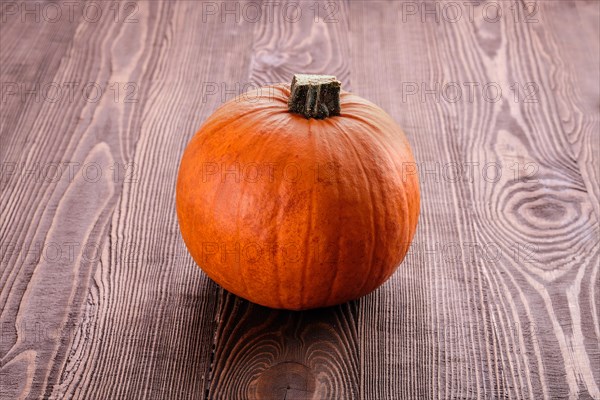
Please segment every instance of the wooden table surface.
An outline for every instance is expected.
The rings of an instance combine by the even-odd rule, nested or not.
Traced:
[[[289,3],[171,1],[0,3],[1,141],[0,398],[97,399],[313,399],[494,398],[551,399],[600,397],[600,318],[599,235],[600,5],[599,1],[470,2],[308,1]],[[176,174],[184,147],[204,120],[223,102],[256,85],[289,81],[294,72],[336,74],[344,87],[380,105],[404,128],[418,160],[422,199],[418,231],[410,251],[394,276],[382,288],[357,301],[331,308],[302,312],[277,311],[254,305],[222,290],[205,276],[190,257],[179,233],[174,201]]]

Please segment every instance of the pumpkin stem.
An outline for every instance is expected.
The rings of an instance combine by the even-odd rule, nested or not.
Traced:
[[[337,80],[335,76],[317,75],[295,74],[291,84],[291,93],[288,102],[288,108],[290,112],[301,114],[307,118],[323,119],[331,116],[340,115],[340,96],[341,82]]]

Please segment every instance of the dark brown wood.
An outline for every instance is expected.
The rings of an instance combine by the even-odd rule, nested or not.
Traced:
[[[356,303],[350,303],[335,307],[300,312],[273,310],[250,303],[228,293],[219,308],[219,326],[215,338],[215,350],[210,391],[216,398],[272,399],[355,398],[359,397],[359,368],[356,321]]]
[[[425,303],[416,326],[403,312],[386,322],[394,328],[383,331],[375,337],[364,332],[368,355],[377,351],[386,356],[369,366],[367,393],[379,392],[382,398],[394,398],[401,389],[404,397],[416,397],[430,387],[429,396],[437,398],[556,398],[586,396],[598,397],[598,343],[587,340],[598,332],[598,221],[576,161],[568,155],[572,149],[558,119],[556,70],[549,61],[562,57],[551,52],[555,45],[544,22],[558,9],[567,12],[559,2],[541,3],[538,23],[525,24],[506,17],[496,23],[462,20],[456,23],[414,22],[394,25],[395,14],[365,3],[353,3],[351,26],[359,26],[354,43],[367,51],[350,65],[357,92],[385,107],[406,129],[422,168],[422,220],[407,265],[393,277],[389,295],[368,298],[378,310],[393,309],[408,293]],[[496,103],[478,93],[472,100],[452,102],[443,97],[440,87],[446,83],[499,83],[506,94]],[[515,101],[509,82],[537,84],[536,102],[528,103],[521,97]],[[473,178],[463,173],[456,180],[443,175],[443,165],[465,166],[468,162],[479,165]],[[426,372],[398,385],[399,379],[385,373],[400,363],[410,371],[425,366]],[[574,2],[571,11],[577,10],[579,23],[597,30],[597,24],[581,14],[584,10],[597,18],[598,8],[582,2]],[[425,336],[425,344],[409,336],[406,342],[387,344],[386,339],[407,326],[418,327],[416,337]],[[500,163],[501,179],[486,179],[482,167],[489,163]],[[368,85],[369,76],[400,76],[379,86]],[[406,93],[413,83],[418,87],[418,94],[401,99],[392,93]],[[371,46],[390,37],[398,38],[394,45]],[[374,30],[366,21],[380,20],[381,30]],[[369,326],[380,317],[376,314],[365,314]],[[597,113],[584,118],[596,121]]]
[[[517,398],[523,399],[600,398],[600,228],[600,145],[598,139],[600,123],[600,2],[567,0],[532,3],[486,2],[471,9],[459,1],[460,19],[446,2],[326,1],[274,5],[252,2],[145,1],[124,3],[101,2],[103,17],[96,21],[77,4],[72,21],[66,7],[60,20],[49,23],[47,3],[3,3],[0,12],[0,168],[0,398],[164,399],[284,399]],[[403,126],[415,152],[421,181],[422,212],[417,235],[404,263],[387,283],[369,296],[337,307],[300,312],[270,310],[231,295],[210,281],[189,257],[178,230],[174,204],[175,177],[183,149],[198,127],[221,103],[258,84],[289,83],[294,73],[335,75],[344,87],[380,105]],[[71,84],[77,84],[72,97],[53,102],[39,91],[47,84],[59,85],[65,97]],[[255,19],[256,6],[262,7],[262,18]],[[24,17],[22,7],[35,11]],[[90,100],[97,89],[103,96]]]

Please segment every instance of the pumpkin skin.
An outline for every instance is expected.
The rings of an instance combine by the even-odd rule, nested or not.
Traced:
[[[405,257],[416,229],[420,206],[420,195],[414,157],[403,131],[382,109],[358,96],[342,91],[340,95],[341,115],[322,119],[309,119],[288,111],[289,86],[279,85],[253,90],[224,104],[208,119],[189,143],[181,160],[176,189],[177,212],[182,236],[191,255],[208,276],[228,291],[256,303],[273,308],[297,310],[335,305],[367,295],[387,280]]]

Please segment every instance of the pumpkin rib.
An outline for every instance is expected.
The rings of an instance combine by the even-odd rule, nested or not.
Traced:
[[[326,304],[330,304],[334,303],[333,298],[336,292],[336,287],[340,278],[341,278],[340,271],[341,268],[337,267],[339,268],[335,268],[333,276],[329,283],[329,290],[326,297],[325,302]],[[335,261],[339,266],[340,260],[340,252],[342,240],[344,238],[345,232],[343,231],[338,231],[336,237],[337,237],[336,246],[336,252]],[[339,189],[336,190],[337,196],[337,203],[340,204],[342,197]],[[342,216],[338,208],[337,215],[338,220],[342,220]],[[340,183],[339,182],[335,185],[339,187]],[[324,244],[327,245],[327,243]]]
[[[331,279],[329,292],[326,298],[326,304],[330,304],[332,302],[331,298],[336,291],[336,285],[339,278],[339,274],[340,268],[335,268],[333,278]],[[337,235],[336,252],[335,260],[336,264],[339,263],[340,254],[341,242],[343,236],[343,232],[339,231]],[[339,174],[336,168],[335,170],[336,172],[336,198],[338,205],[340,204],[341,200],[339,187],[340,183]],[[335,153],[332,152],[328,141],[326,137],[322,142],[327,146],[328,150],[329,159],[331,160],[340,161],[336,157]],[[341,220],[341,216],[338,210],[337,216],[339,221]],[[330,119],[325,120],[328,124],[333,125]]]
[[[259,113],[268,112],[272,110],[258,109],[252,109],[247,112],[245,112],[236,118],[228,120],[226,124],[219,126],[220,129],[215,129],[210,132],[214,135],[218,135],[220,130],[227,129],[231,129],[236,128],[243,132],[245,132],[248,127],[252,128],[253,119],[247,119],[254,114]],[[216,201],[222,196],[222,192],[220,192],[226,188],[223,186],[218,186],[214,192],[212,200],[208,209],[211,213],[207,216],[208,220],[216,220],[214,213]],[[249,295],[250,291],[246,283],[246,293],[242,293],[238,290],[234,290],[227,288],[230,291],[238,295]],[[205,141],[204,141],[195,145],[202,146],[206,144],[206,140],[210,139],[211,135],[205,135]],[[240,271],[240,281],[244,278],[244,274]],[[240,192],[239,200],[241,203],[243,197]],[[240,270],[244,269],[240,261]],[[240,236],[238,232],[237,238],[239,243]],[[215,152],[215,148],[211,147],[211,151]],[[214,278],[214,274],[210,273],[211,277]],[[220,245],[227,243],[218,243]]]
[[[280,251],[281,243],[280,231],[278,228],[283,225],[282,221],[285,213],[285,204],[280,202],[274,211],[274,222],[270,225],[275,228],[273,230],[275,238],[272,248],[275,248],[274,261],[274,270],[272,274],[273,277],[277,283],[277,293],[276,297],[280,307],[283,308],[284,302],[283,292],[282,289],[284,277],[280,266],[286,264],[281,261],[282,251]],[[277,136],[276,132],[278,132],[289,124],[290,120],[284,117],[282,117],[275,120],[279,122],[278,128],[272,128],[275,133],[272,138],[274,140]],[[280,193],[285,190],[284,183],[285,183],[283,179],[279,179],[277,186],[273,189],[274,193]]]
[[[403,243],[403,252],[406,253],[408,251],[410,243],[415,233],[418,220],[418,213],[420,205],[418,195],[416,199],[417,201],[416,207],[410,207],[409,195],[408,197],[406,186],[408,184],[412,187],[413,190],[418,190],[418,180],[416,177],[410,180],[410,183],[405,182],[402,178],[403,185],[401,186],[405,205],[404,209],[408,211],[415,209],[417,212],[408,212],[407,214],[409,223],[404,226],[408,230],[405,243]],[[354,120],[367,124],[374,130],[382,130],[373,123],[373,122],[359,115],[354,114],[352,115],[345,115]],[[407,140],[404,140],[405,136],[401,136],[397,137],[393,137],[390,139],[403,139],[401,144],[411,157],[411,161],[414,162],[414,156],[410,150],[409,144]],[[388,148],[384,145],[380,148],[387,153],[389,157],[393,162],[396,166],[395,158],[391,156]],[[389,122],[393,122],[390,116],[386,112]],[[400,133],[404,135],[404,131]],[[381,143],[381,138],[379,138],[379,139]]]
[[[277,300],[279,307],[284,308],[284,301],[282,293],[282,272],[280,267],[281,263],[280,258],[281,253],[279,250],[280,242],[279,227],[281,223],[281,218],[283,210],[281,204],[276,208],[275,213],[276,223],[273,230],[275,237],[273,248],[277,249],[275,253],[275,261],[274,266],[275,270],[273,276],[276,283],[277,293],[275,297]],[[279,123],[272,126],[273,132],[277,132],[285,126],[286,126],[288,122],[284,117],[274,120]],[[280,179],[276,192],[277,194],[281,189],[282,181]],[[275,134],[268,137],[269,141],[274,141],[276,138]],[[263,143],[264,147],[267,148],[266,143]]]
[[[284,286],[283,282],[284,278],[283,272],[280,267],[281,265],[285,265],[285,259],[283,263],[281,259],[283,252],[278,250],[281,243],[279,227],[283,225],[282,221],[285,214],[286,203],[284,202],[279,203],[277,218],[275,226],[276,244],[277,251],[276,254],[276,261],[275,265],[276,271],[275,276],[278,282],[278,288],[279,292],[278,296],[279,302],[282,308],[285,300],[283,297],[281,288]],[[281,126],[278,130],[274,130],[274,132],[279,132],[279,129],[283,129],[293,122],[293,119],[286,118],[287,113],[280,118]],[[283,190],[286,195],[285,180],[280,178],[276,193],[281,193]],[[283,243],[284,246],[286,243]]]
[[[304,307],[305,302],[304,291],[306,281],[306,277],[308,274],[307,269],[311,267],[311,254],[310,250],[311,246],[313,219],[315,203],[315,189],[312,185],[310,192],[311,201],[310,201],[307,213],[307,222],[308,224],[304,242],[306,254],[304,258],[304,265],[301,272],[300,297],[300,308]],[[312,132],[312,121],[308,120],[308,130],[307,134],[312,144],[313,152],[312,156],[315,157],[316,153],[315,149],[316,147],[314,138]]]
[[[177,181],[177,188],[180,188],[180,180],[182,176],[181,171],[182,167],[188,169],[187,163],[183,165],[188,159],[189,153],[190,151],[194,151],[196,155],[203,150],[203,148],[206,142],[210,137],[210,135],[199,135],[196,133],[188,145],[183,155],[181,165],[179,166],[180,170]],[[212,212],[214,212],[214,205],[218,198],[217,189],[213,191],[213,197],[208,208]],[[176,204],[180,204],[183,200],[187,203],[187,199],[181,200],[180,190],[176,190],[175,197]],[[203,130],[205,126],[209,125],[210,122],[217,119],[211,116],[200,129],[199,132]],[[230,125],[237,120],[225,120],[221,127]],[[204,268],[205,271],[211,279],[215,280],[216,276],[211,272],[209,275],[208,269]],[[177,207],[177,213],[179,219],[181,222],[180,207]],[[186,239],[184,236],[184,241],[187,245]]]
[[[258,109],[256,110],[252,109],[248,112],[244,113],[240,116],[233,120],[229,120],[232,122],[237,122],[240,126],[240,128],[243,132],[246,125],[246,117],[247,117],[256,113],[260,113],[263,109]],[[242,290],[245,295],[249,295],[250,291],[244,273],[245,269],[240,257],[239,270],[239,280],[242,284],[243,288]],[[240,192],[238,198],[238,203],[236,209],[237,219],[239,222],[239,218],[241,206],[244,197],[245,185],[240,185]],[[241,248],[242,243],[240,241],[240,233],[239,224],[236,227],[236,238],[239,243]],[[229,124],[229,130],[232,124]],[[214,206],[210,208],[214,210]],[[218,198],[218,195],[214,196]]]
[[[274,118],[276,114],[280,114],[278,110],[274,108],[270,108],[268,109],[260,109],[260,112],[266,114],[260,118],[269,121],[273,121],[269,127],[273,132],[276,132],[287,124],[286,118]],[[276,251],[276,259],[274,264],[275,270],[273,275],[275,278],[275,284],[279,306],[283,308],[283,299],[281,287],[282,286],[281,277],[281,272],[278,266],[281,265],[279,258],[280,251]],[[271,248],[279,248],[280,243],[278,227],[281,223],[277,223],[272,231],[274,232],[275,239]],[[277,135],[273,134],[271,135],[265,135],[263,138],[262,148],[264,149],[268,148],[267,143],[276,139]],[[249,120],[242,131],[246,132],[251,131],[253,135],[257,134],[254,128],[254,120]],[[255,154],[256,158],[262,160],[261,154],[265,153],[263,152]],[[267,288],[257,288],[258,292],[262,292]],[[247,144],[253,149],[253,143]],[[273,214],[277,215],[280,211],[278,210]],[[245,149],[239,149],[239,152],[243,152]],[[267,240],[267,246],[269,246],[269,240]],[[269,131],[269,129],[265,129],[265,131]],[[239,235],[237,239],[241,239]],[[247,185],[241,185],[244,187]],[[281,181],[279,183],[281,186]]]
[[[249,293],[249,289],[246,280],[244,272],[245,269],[243,264],[241,261],[241,257],[240,255],[239,271],[240,281],[242,284],[243,290],[247,296]],[[238,203],[236,209],[236,220],[239,221],[240,219],[240,213],[245,191],[245,185],[240,185],[240,193],[238,199]],[[239,242],[240,239],[240,228],[238,223],[236,231],[236,237]],[[241,247],[241,242],[240,245]]]
[[[350,145],[353,151],[354,156],[360,166],[370,199],[369,208],[371,223],[371,232],[370,236],[371,245],[369,267],[368,265],[369,272],[368,276],[372,276],[374,265],[374,257],[376,249],[376,239],[378,230],[375,220],[375,208],[374,206],[375,202],[372,185],[366,172],[365,167],[359,155],[355,145],[349,135],[345,131],[344,129],[340,129],[339,125],[335,122],[333,122],[338,130]],[[362,293],[364,286],[364,282],[359,288],[358,294]],[[367,280],[365,277],[365,283]]]
[[[404,206],[405,207],[395,207],[396,211],[400,208],[405,212],[401,215],[397,212],[396,215],[403,218],[402,221],[408,221],[408,224],[403,224],[404,227],[403,238],[409,238],[412,224],[412,219],[409,210],[406,193],[403,185],[399,185],[398,191],[401,195]],[[399,261],[395,256],[395,266],[392,266],[391,271],[382,271],[377,280],[379,282],[384,282],[394,272],[397,267],[397,263],[400,263],[406,254],[407,250],[405,243],[400,243],[400,253],[405,254]],[[389,149],[385,145],[381,145],[382,141],[385,137],[373,135],[380,145],[380,150],[384,152],[393,166],[397,168],[395,157],[392,156]],[[377,131],[383,133],[379,127],[375,125],[369,120],[361,116],[355,114],[350,117],[356,122],[368,125],[373,131]],[[391,137],[392,141],[397,138]]]
[[[214,134],[217,135],[220,130],[227,129],[234,129],[237,123],[239,129],[243,131],[245,127],[246,118],[256,113],[260,113],[261,109],[251,109],[234,119],[228,120],[229,124],[223,126],[219,129],[215,129]],[[247,295],[249,294],[249,289],[244,274],[244,268],[240,257],[240,262],[238,267],[239,273],[237,280],[241,283],[243,287],[242,291]],[[213,210],[215,209],[214,205],[217,199],[221,197],[220,193],[227,188],[223,185],[220,185],[215,192],[213,202],[209,210]],[[244,191],[245,185],[240,185],[240,192],[238,196],[238,203],[236,209],[239,218],[239,213]],[[235,247],[239,242],[240,249],[242,245],[240,242],[240,235],[239,224],[236,227],[236,241],[233,243]],[[215,220],[214,211],[211,220]],[[242,295],[238,290],[236,294]],[[226,246],[227,242],[222,244]]]

